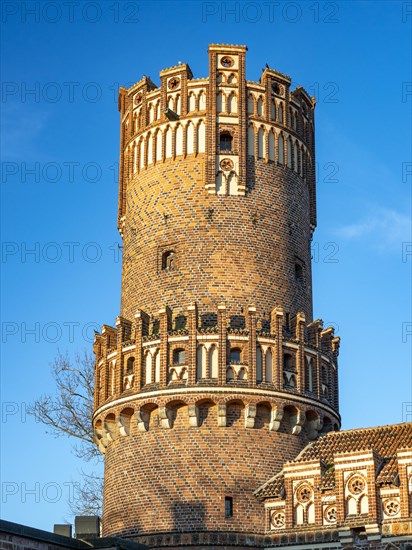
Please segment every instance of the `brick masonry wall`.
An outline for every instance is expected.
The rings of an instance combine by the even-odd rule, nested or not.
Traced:
[[[130,183],[127,190],[127,210],[124,234],[124,255],[121,315],[131,320],[140,306],[148,313],[154,315],[166,304],[174,310],[195,301],[199,304],[199,313],[214,312],[219,302],[226,302],[228,315],[235,315],[252,303],[256,305],[258,318],[278,305],[293,314],[299,311],[304,311],[309,322],[312,318],[309,202],[309,192],[306,183],[292,170],[249,157],[247,177],[247,196],[221,196],[207,194],[204,185],[205,155],[191,156],[169,160],[143,170]],[[175,251],[175,269],[167,271],[161,269],[161,254],[169,249]],[[303,262],[304,268],[303,282],[295,279],[296,258]]]
[[[269,418],[260,418],[253,430],[246,430],[244,424],[243,407],[237,403],[228,404],[227,427],[217,427],[217,407],[206,403],[200,409],[201,426],[189,427],[187,407],[177,405],[173,429],[159,427],[156,414],[152,415],[149,431],[140,433],[133,427],[129,437],[120,437],[108,445],[105,457],[105,478],[103,524],[103,536],[116,535],[133,537],[161,533],[174,533],[212,531],[264,534],[264,508],[253,496],[253,491],[280,469],[284,462],[295,457],[308,440],[303,432],[299,436],[290,434],[286,425],[277,432],[268,431]],[[233,518],[225,518],[224,496],[233,497]]]

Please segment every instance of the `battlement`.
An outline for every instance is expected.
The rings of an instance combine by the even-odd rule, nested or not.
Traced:
[[[196,304],[190,304],[185,312],[174,312],[166,307],[155,317],[151,317],[141,310],[137,312],[134,322],[118,316],[115,328],[104,325],[101,333],[95,336],[94,350],[96,357],[96,379],[95,408],[99,411],[119,399],[146,399],[148,394],[161,396],[163,392],[181,394],[191,389],[210,394],[226,391],[247,394],[250,389],[259,390],[269,399],[274,399],[277,407],[280,394],[286,403],[299,402],[301,397],[328,410],[327,421],[332,427],[331,412],[338,427],[337,362],[339,339],[333,335],[333,328],[323,329],[322,322],[318,320],[307,325],[304,314],[299,313],[289,321],[282,308],[274,308],[268,318],[256,319],[256,309],[252,306],[238,315],[227,316],[225,304],[220,304],[215,312],[199,317]]]

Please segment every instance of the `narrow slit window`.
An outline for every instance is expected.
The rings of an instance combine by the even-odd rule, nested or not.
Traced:
[[[295,277],[296,281],[302,283],[303,281],[303,267],[301,264],[297,263],[295,265]]]
[[[229,518],[233,517],[233,498],[229,496],[226,496],[225,499],[225,518]]]

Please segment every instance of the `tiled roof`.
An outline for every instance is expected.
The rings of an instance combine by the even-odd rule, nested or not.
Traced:
[[[334,455],[341,453],[352,453],[360,451],[374,450],[383,460],[382,465],[378,473],[376,483],[381,484],[396,482],[397,476],[397,453],[399,449],[412,448],[412,423],[403,423],[401,424],[391,425],[369,428],[363,428],[338,432],[330,432],[307,446],[292,463],[303,463],[308,461],[319,460],[327,467],[322,478],[321,488],[333,488],[335,484],[334,475]],[[262,498],[281,496],[283,488],[283,474],[281,473],[272,478],[255,492],[255,496]]]
[[[284,478],[283,471],[277,474],[257,490],[254,494],[259,498],[275,497],[279,497],[283,498],[284,484]]]

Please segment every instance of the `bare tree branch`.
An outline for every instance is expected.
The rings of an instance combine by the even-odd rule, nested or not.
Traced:
[[[75,456],[86,461],[96,459],[101,463],[102,457],[93,440],[92,416],[94,404],[94,357],[85,350],[84,355],[77,354],[73,360],[59,352],[52,364],[52,372],[56,386],[54,393],[42,395],[28,406],[27,412],[46,426],[46,432],[56,437],[66,436],[74,439],[78,442],[72,446]],[[103,479],[95,473],[88,474],[82,473],[83,481],[78,487],[77,498],[68,504],[74,514],[100,514],[101,507],[103,484]]]

